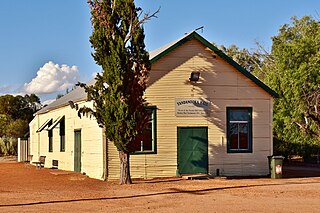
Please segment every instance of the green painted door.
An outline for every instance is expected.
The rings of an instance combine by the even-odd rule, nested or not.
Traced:
[[[178,170],[180,174],[191,174],[202,173],[207,174],[208,172],[208,127],[178,127]]]
[[[80,130],[76,130],[74,133],[74,171],[77,172],[81,172],[81,132]]]

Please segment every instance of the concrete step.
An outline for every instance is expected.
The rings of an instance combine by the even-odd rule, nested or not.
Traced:
[[[191,175],[185,174],[187,175],[182,175],[183,180],[184,179],[191,180],[207,180],[211,177],[207,174],[189,174]]]

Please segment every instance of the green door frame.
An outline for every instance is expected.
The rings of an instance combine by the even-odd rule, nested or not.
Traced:
[[[77,172],[81,172],[81,130],[74,130],[74,171]]]
[[[195,174],[199,173],[206,174],[208,173],[208,127],[204,126],[197,126],[193,127],[177,127],[177,170],[178,174]]]

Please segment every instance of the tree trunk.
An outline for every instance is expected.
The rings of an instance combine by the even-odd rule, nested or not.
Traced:
[[[109,155],[107,155],[108,149],[108,140],[106,139],[106,135],[104,130],[103,133],[103,173],[102,177],[104,181],[106,181],[108,177],[108,160],[107,156]]]
[[[129,157],[129,153],[123,152],[124,151],[119,151],[120,167],[120,184],[132,184],[132,183],[130,175],[130,170]]]

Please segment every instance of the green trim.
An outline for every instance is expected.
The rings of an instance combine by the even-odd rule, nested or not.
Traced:
[[[155,56],[150,60],[151,64],[152,64],[156,62],[177,48],[181,46],[185,43],[189,41],[193,38],[192,33],[191,34],[185,37],[178,41],[174,44],[158,54],[158,55]]]
[[[136,155],[153,154],[157,154],[157,107],[155,106],[149,106],[145,108],[151,110],[152,110],[153,117],[152,126],[152,130],[153,142],[152,147],[153,145],[153,149],[151,152],[150,150],[146,151],[141,151],[131,152],[130,155]]]
[[[174,44],[151,59],[151,64],[155,63],[163,57],[182,45],[188,41],[194,38],[201,42],[202,44],[206,46],[214,52],[228,63],[238,70],[241,73],[251,80],[260,87],[272,96],[276,98],[280,97],[279,96],[278,94],[262,82],[252,74],[246,70],[237,63],[232,59],[204,38],[197,33],[197,32],[194,31]]]
[[[252,130],[252,107],[227,107],[227,125],[226,123],[227,129],[227,153],[252,153],[252,135],[253,137]],[[248,123],[248,138],[249,136],[248,146],[249,146],[247,150],[243,150],[239,149],[238,150],[232,149],[230,149],[230,135],[229,131],[230,127],[230,111],[233,110],[239,110],[239,109],[248,111],[249,118]]]

